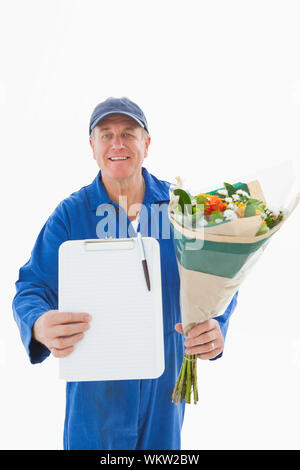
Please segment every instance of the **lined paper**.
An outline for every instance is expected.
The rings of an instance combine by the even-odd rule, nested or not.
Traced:
[[[155,378],[161,375],[164,369],[163,320],[162,309],[160,253],[159,243],[152,237],[143,238],[152,291],[148,292],[141,261],[139,247],[136,239],[102,240],[80,240],[64,242],[60,247],[59,254],[59,311],[65,311],[90,313],[92,317],[89,330],[85,332],[83,339],[75,345],[74,351],[68,356],[59,360],[60,377],[68,381],[113,380]]]

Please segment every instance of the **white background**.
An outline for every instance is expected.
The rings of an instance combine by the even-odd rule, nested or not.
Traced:
[[[159,178],[171,180],[179,174],[196,179],[200,184],[233,182],[246,172],[254,172],[289,159],[297,163],[300,153],[299,129],[300,119],[300,54],[299,1],[236,1],[164,0],[148,2],[139,0],[1,0],[0,5],[0,64],[1,228],[1,249],[0,412],[1,449],[61,449],[65,401],[64,383],[58,380],[57,360],[51,357],[41,365],[30,366],[12,316],[11,304],[19,269],[28,259],[36,237],[49,215],[60,201],[74,191],[91,182],[98,170],[88,145],[88,126],[90,114],[97,103],[109,96],[127,96],[140,105],[147,116],[152,140],[145,166]],[[240,290],[239,303],[230,324],[223,358],[215,362],[200,362],[198,367],[200,400],[197,406],[188,406],[182,434],[182,449],[299,449],[300,387],[299,236],[300,216],[298,208],[270,245]]]

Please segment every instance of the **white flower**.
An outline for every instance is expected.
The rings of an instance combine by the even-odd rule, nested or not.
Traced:
[[[270,208],[270,205],[266,211],[266,213],[268,213],[270,215],[275,215],[273,216],[278,217],[279,213],[279,212],[278,208],[273,207],[271,206]]]
[[[240,196],[237,194],[233,194],[232,197],[233,200],[236,201],[240,200]]]
[[[232,202],[232,198],[230,197],[226,197],[225,200],[227,203],[231,203]]]
[[[225,189],[220,189],[222,190],[218,190],[218,194],[225,195],[223,196],[228,196],[228,191]]]
[[[227,209],[223,212],[224,217],[228,220],[230,220],[237,219],[237,215],[236,214],[233,210]]]
[[[236,194],[240,194],[238,195],[243,196],[249,198],[249,194],[247,192],[240,189],[241,190],[237,190],[236,193]]]
[[[237,212],[238,208],[238,206],[236,204],[230,203],[227,205],[227,209],[234,210],[232,211]]]
[[[221,223],[224,221],[221,219],[216,219],[215,222],[217,224]]]
[[[203,219],[203,225],[207,225],[208,223],[206,219]]]

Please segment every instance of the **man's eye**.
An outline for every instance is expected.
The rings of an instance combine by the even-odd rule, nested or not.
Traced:
[[[110,134],[106,134],[102,135],[102,138],[106,139],[110,137]]]
[[[131,137],[131,134],[129,133],[124,133],[123,135],[126,137]]]

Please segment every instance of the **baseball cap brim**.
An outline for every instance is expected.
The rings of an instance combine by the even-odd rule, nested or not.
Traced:
[[[92,131],[99,123],[103,118],[109,115],[116,114],[120,114],[128,116],[137,122],[141,127],[146,129],[148,131],[142,121],[141,121],[135,116],[130,113],[121,111],[117,110],[119,111],[112,111],[105,113],[100,116],[97,117],[95,121],[91,124],[90,129],[90,134]]]

